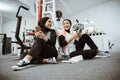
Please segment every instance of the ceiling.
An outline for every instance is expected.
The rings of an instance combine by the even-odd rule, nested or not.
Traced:
[[[104,3],[108,1],[111,1],[109,0],[55,0],[56,2],[56,10],[58,9],[62,11],[63,15],[63,17],[66,17],[74,15],[77,13],[79,13],[86,10],[99,5]],[[29,16],[35,17],[36,13],[35,12],[35,6],[36,0],[0,0],[0,11],[2,12],[3,18],[3,23],[5,23],[11,20],[16,19],[16,17],[15,17],[19,6],[21,5],[25,5],[24,6],[29,8],[30,9],[29,12],[26,13],[24,10],[23,12],[25,13],[21,13],[24,17],[24,15],[27,16],[24,14],[28,14],[26,15]],[[2,5],[4,6],[1,6]]]

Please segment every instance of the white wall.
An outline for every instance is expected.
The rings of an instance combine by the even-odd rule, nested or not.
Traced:
[[[100,29],[98,30],[102,30],[107,33],[108,37],[108,41],[109,39],[113,44],[114,42],[114,45],[112,51],[120,51],[120,39],[119,35],[120,37],[120,31],[119,33],[120,27],[120,0],[112,0],[110,1],[105,3],[89,9],[79,13],[74,16],[69,17],[74,23],[76,18],[77,20],[78,18],[78,20],[83,22],[87,20],[94,21],[95,23],[95,28]],[[87,6],[87,3],[86,4]]]
[[[2,12],[0,10],[0,33],[2,33]]]

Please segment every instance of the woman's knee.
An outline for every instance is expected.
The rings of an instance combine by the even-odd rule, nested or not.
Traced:
[[[84,50],[82,54],[84,59],[91,59],[95,57],[97,53],[96,52],[95,50]]]
[[[87,38],[90,36],[87,34],[83,34],[82,37]]]

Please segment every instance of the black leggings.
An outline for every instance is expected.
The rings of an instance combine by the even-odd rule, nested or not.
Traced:
[[[70,52],[70,57],[73,57],[78,55],[82,55],[84,59],[92,59],[95,55],[96,57],[98,47],[97,47],[93,41],[87,34],[83,34],[79,40],[75,43],[76,47],[76,51],[75,51],[71,53]],[[84,49],[85,43],[92,49],[86,50],[82,50]]]
[[[27,54],[33,57],[33,60],[30,62],[34,63],[34,61],[37,62],[35,61],[40,61],[39,64],[44,58],[48,58],[53,57],[57,58],[58,54],[57,55],[57,51],[55,47],[56,46],[52,46],[48,44],[48,43],[43,40],[39,38],[37,38],[34,43],[32,47],[31,48],[30,52]]]

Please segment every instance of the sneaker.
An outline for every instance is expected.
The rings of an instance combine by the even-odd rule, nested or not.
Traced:
[[[61,62],[66,63],[71,63],[69,64],[80,62],[78,61],[83,61],[83,59],[82,55],[78,55],[78,56],[73,57],[68,60],[64,60]]]
[[[110,53],[100,52],[94,57],[101,57],[106,58],[111,57]]]
[[[48,58],[47,61],[47,63],[56,64],[57,62],[55,57],[51,57],[53,58]]]
[[[17,64],[20,68],[21,67],[28,65],[30,63],[26,63],[24,60],[20,60]]]
[[[21,70],[22,69],[26,67],[24,66],[26,66],[30,63],[26,63],[24,60],[20,60],[17,64],[17,65],[12,66],[12,69],[15,71]]]
[[[14,65],[11,67],[13,71],[18,71],[29,68],[33,66],[33,65],[21,66],[21,67],[17,65]]]
[[[14,65],[11,67],[14,71],[18,71],[22,69],[23,69],[23,67],[19,67],[18,65]]]

